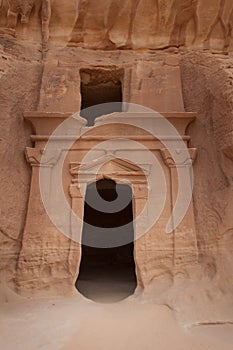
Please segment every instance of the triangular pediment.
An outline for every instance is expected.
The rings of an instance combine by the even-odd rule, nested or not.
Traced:
[[[136,165],[126,160],[125,160],[117,158],[112,160],[111,160],[103,165],[102,170],[105,170],[112,173],[117,172],[131,172],[129,173],[136,172],[141,172],[142,170]]]
[[[144,166],[137,165],[127,160],[118,158],[112,155],[106,155],[86,163],[72,163],[71,166],[71,171],[73,174],[77,171],[83,173],[89,173],[96,172],[96,168],[101,169],[101,172],[108,173],[139,173],[144,172],[145,174],[148,173],[148,169],[144,168]]]

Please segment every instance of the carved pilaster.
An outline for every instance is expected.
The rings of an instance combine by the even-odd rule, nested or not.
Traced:
[[[73,240],[77,242],[81,242],[82,236],[83,224],[84,208],[85,200],[86,186],[88,186],[84,183],[80,184],[75,183],[77,184],[71,184],[69,188],[69,193],[72,199],[71,205],[72,209],[71,218],[70,216],[71,228],[71,236]],[[79,259],[81,256],[80,254]],[[79,218],[79,220],[76,219]]]
[[[136,184],[133,185],[133,194],[135,198],[140,199],[146,199],[147,201],[148,195],[148,191],[147,182],[144,183]]]
[[[69,188],[69,193],[72,199],[73,198],[82,198],[83,200],[83,196],[85,196],[86,191],[86,186],[88,186],[84,183],[80,184],[74,183],[76,184],[71,184]]]
[[[175,228],[174,222],[173,211],[175,207],[179,191],[186,191],[189,193],[192,189],[192,179],[190,170],[196,158],[197,151],[194,147],[190,149],[180,149],[174,150],[174,159],[168,149],[162,149],[160,150],[164,163],[168,166],[170,171],[171,197],[172,212],[171,213],[173,223],[174,255],[174,272],[178,273],[191,263],[196,263],[198,259],[197,243],[195,225],[193,206],[193,201],[191,200],[186,210],[185,216],[180,224]],[[179,172],[181,179],[187,179],[184,184],[179,184],[178,173]]]

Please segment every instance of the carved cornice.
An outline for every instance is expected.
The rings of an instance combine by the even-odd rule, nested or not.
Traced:
[[[52,113],[52,112],[31,111],[24,113],[24,119],[28,121],[32,124],[34,131],[33,133],[39,138],[46,139],[50,138],[50,136],[56,129],[59,126],[65,121],[72,117],[69,121],[69,125],[67,123],[66,127],[61,131],[64,135],[59,134],[53,137],[55,140],[61,138],[68,138],[72,137],[76,139],[80,136],[80,132],[81,128],[86,126],[87,122],[84,118],[80,117],[77,113],[73,112],[61,113],[56,112]],[[67,130],[70,133],[67,136]]]
[[[196,113],[190,112],[155,112],[151,113],[135,112],[116,112],[111,114],[102,116],[95,119],[95,126],[99,126],[111,123],[119,123],[132,125],[136,127],[141,128],[144,130],[149,130],[150,134],[152,132],[155,139],[176,139],[185,136],[187,127],[194,121],[196,117]],[[165,119],[178,130],[178,134],[169,135],[169,130],[167,130],[167,121],[166,123],[162,120]],[[165,134],[168,132],[168,135]]]
[[[164,162],[168,167],[190,166],[194,163],[197,155],[197,149],[195,148],[191,148],[189,149],[178,149],[174,150],[176,159],[174,159],[168,149],[161,149],[160,152]],[[188,155],[189,153],[189,157]]]

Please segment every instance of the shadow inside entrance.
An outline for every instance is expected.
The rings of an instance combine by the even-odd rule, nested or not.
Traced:
[[[86,194],[86,199],[84,211],[84,223],[82,237],[82,257],[79,275],[76,284],[76,288],[86,297],[98,302],[117,302],[133,294],[136,287],[136,280],[134,256],[134,233],[133,226],[132,195],[131,188],[127,185],[118,185],[118,196],[123,196],[128,199],[128,204],[122,209],[113,213],[106,213],[97,210],[90,205],[93,198],[93,193],[96,187],[101,197],[110,202],[117,198],[116,189],[116,182],[104,179],[88,186]],[[112,238],[119,238],[119,243],[123,241],[128,244],[111,247]],[[111,233],[107,230],[114,227],[114,235],[119,237],[111,237]],[[95,242],[97,247],[93,247]],[[101,247],[103,242],[105,247]]]

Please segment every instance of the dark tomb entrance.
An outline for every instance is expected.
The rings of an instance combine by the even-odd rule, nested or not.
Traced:
[[[122,112],[122,89],[123,71],[120,69],[81,69],[80,72],[81,84],[80,88],[81,94],[81,111],[80,115],[87,120],[89,126],[94,125],[95,118],[100,116],[109,114],[115,112]]]
[[[84,220],[82,236],[82,256],[79,275],[75,285],[78,291],[88,298],[100,302],[112,302],[121,300],[134,293],[136,286],[136,280],[134,256],[134,234],[133,219],[132,196],[132,191],[130,186],[122,184],[118,185],[112,180],[103,179],[88,186],[86,193],[84,212]],[[105,212],[104,208],[98,209],[98,201],[95,196],[97,188],[97,194],[106,201],[105,204],[114,205],[111,210],[112,212]]]

